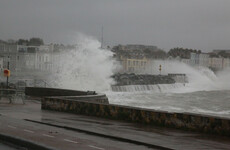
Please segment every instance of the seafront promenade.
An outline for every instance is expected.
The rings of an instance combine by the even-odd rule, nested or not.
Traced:
[[[67,150],[84,149],[88,150],[98,149],[103,150],[150,149],[229,149],[230,145],[230,138],[228,137],[190,132],[161,127],[149,126],[136,123],[131,123],[93,117],[79,115],[45,110],[41,110],[41,105],[40,101],[30,99],[26,100],[24,104],[19,101],[15,101],[13,104],[9,104],[8,101],[4,99],[0,101],[0,127],[1,141],[7,141],[20,146],[31,148],[31,147],[43,149],[54,149]]]

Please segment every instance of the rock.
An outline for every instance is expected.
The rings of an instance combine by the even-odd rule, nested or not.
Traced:
[[[143,74],[139,74],[137,75],[133,73],[132,74],[128,74],[124,73],[126,74],[116,74],[111,77],[116,81],[116,85],[140,85],[157,84],[171,84],[175,83],[175,80],[171,77],[167,75],[155,75]]]

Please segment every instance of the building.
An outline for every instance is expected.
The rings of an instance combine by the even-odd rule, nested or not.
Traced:
[[[223,58],[221,57],[210,57],[209,60],[209,67],[215,71],[222,70],[223,68]]]
[[[199,54],[197,53],[192,52],[190,55],[190,65],[194,66],[198,66],[199,64]]]
[[[113,47],[112,50],[115,54],[114,55],[121,64],[122,66],[121,72],[124,73],[124,72],[131,73],[140,73],[146,71],[147,67],[150,63],[150,60],[163,59],[167,58],[166,57],[166,53],[163,50],[159,49],[155,46],[143,45],[119,45]]]
[[[122,67],[122,68],[121,72],[134,73],[139,73],[143,72],[146,68],[148,63],[149,62],[147,58],[143,56],[141,57],[129,57],[121,56],[120,60]]]
[[[35,53],[35,63],[36,61],[35,65],[35,69],[37,70],[46,71],[52,71],[52,53],[48,52],[42,52],[38,51],[40,52]]]
[[[190,59],[182,58],[181,61],[182,62],[188,65],[190,65],[191,61],[190,63]]]
[[[0,71],[2,72],[4,68],[3,66],[3,62],[4,58],[3,56],[0,56]]]
[[[209,67],[209,54],[207,53],[200,53],[199,56],[199,66],[208,67]]]
[[[8,61],[9,63],[9,67],[12,76],[19,76],[25,74],[34,74],[44,72],[51,72],[52,70],[53,47],[53,44],[37,46],[32,46],[20,45],[5,43],[0,43],[0,54],[3,58],[3,68],[8,68]]]
[[[15,71],[17,62],[16,59],[17,61],[17,45],[5,43],[0,43],[0,54],[3,58],[3,68],[8,68],[8,63],[10,60],[11,64],[10,62],[9,67],[12,71]]]
[[[228,68],[230,68],[230,59],[228,58],[223,58],[223,69]]]

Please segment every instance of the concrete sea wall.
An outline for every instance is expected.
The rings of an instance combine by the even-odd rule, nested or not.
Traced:
[[[66,89],[59,89],[51,88],[35,87],[26,87],[25,90],[25,94],[31,96],[36,96],[40,97],[49,96],[74,96],[87,95],[87,92],[83,91],[79,91]]]
[[[26,95],[29,96],[40,98],[49,97],[54,98],[52,99],[61,98],[67,100],[73,101],[77,101],[92,102],[108,104],[109,102],[107,96],[103,94],[99,94],[94,91],[80,91],[64,89],[49,88],[35,87],[26,87],[25,92]]]
[[[94,102],[85,101],[81,100],[73,100],[64,98],[56,97],[46,97],[42,99],[42,109],[49,110],[66,112],[79,114],[84,115],[94,116],[106,118],[135,122],[146,124],[155,125],[174,128],[200,132],[216,134],[230,136],[230,119],[210,116],[200,115],[195,114],[177,113],[171,113],[163,111],[157,111],[148,109],[144,109],[117,105],[106,104]]]

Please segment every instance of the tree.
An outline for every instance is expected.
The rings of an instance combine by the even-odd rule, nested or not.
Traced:
[[[169,53],[168,51],[168,56],[170,56],[174,57],[174,58],[178,56],[182,58],[188,58],[186,59],[190,58],[190,53],[196,53],[200,54],[201,52],[201,50],[196,51],[198,50],[187,49],[186,47],[186,49],[182,48],[172,48],[174,49],[170,49]]]
[[[44,45],[43,39],[39,38],[36,38],[34,37],[30,39],[28,45],[33,46],[37,46]]]
[[[24,39],[19,39],[17,42],[18,45],[28,45],[29,41]]]
[[[218,55],[225,58],[226,58],[230,56],[226,53],[227,52],[223,50],[223,51],[218,52]]]

